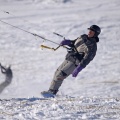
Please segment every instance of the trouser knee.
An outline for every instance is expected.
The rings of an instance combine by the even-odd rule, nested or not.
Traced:
[[[67,76],[67,74],[63,71],[59,71],[58,73],[56,72],[54,79],[55,81],[60,80],[64,80]]]

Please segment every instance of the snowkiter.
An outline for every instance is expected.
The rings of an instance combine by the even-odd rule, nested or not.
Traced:
[[[40,93],[45,97],[54,97],[57,93],[60,87],[63,82],[63,80],[69,76],[71,73],[73,77],[76,77],[80,71],[86,67],[90,62],[91,61],[92,61],[96,54],[97,48],[97,42],[99,42],[99,40],[98,36],[101,32],[101,31],[100,27],[96,25],[93,25],[88,28],[89,31],[87,35],[85,34],[81,35],[81,36],[74,40],[64,40],[59,44],[62,46],[66,45],[72,48],[69,50],[66,56],[64,61],[58,68],[55,73],[52,81],[48,91],[44,91]]]

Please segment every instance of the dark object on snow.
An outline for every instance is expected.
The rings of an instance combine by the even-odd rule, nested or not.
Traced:
[[[0,84],[0,94],[5,88],[6,87],[11,83],[13,76],[12,69],[11,71],[11,66],[10,66],[7,68],[6,68],[0,64],[1,71],[5,76],[5,81]]]

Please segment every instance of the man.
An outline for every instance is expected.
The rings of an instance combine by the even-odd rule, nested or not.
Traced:
[[[67,45],[72,48],[69,50],[67,54],[64,62],[59,66],[54,75],[52,82],[48,91],[44,91],[40,93],[45,97],[54,97],[58,91],[64,79],[68,77],[71,73],[73,77],[76,77],[80,71],[86,67],[90,62],[91,61],[92,61],[96,54],[97,48],[97,42],[99,42],[99,40],[98,35],[99,35],[101,31],[100,27],[96,25],[92,25],[88,30],[89,30],[88,35],[84,34],[79,37],[76,39],[72,41],[73,40],[64,40],[59,44],[62,46]]]
[[[1,71],[5,76],[5,81],[0,84],[0,92],[1,94],[3,90],[11,83],[13,76],[13,74],[10,66],[6,68],[7,67],[2,66],[0,62],[0,67]]]

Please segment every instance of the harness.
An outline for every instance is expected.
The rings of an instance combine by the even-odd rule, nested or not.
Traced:
[[[66,60],[76,63],[76,60],[79,60],[79,62],[82,60],[85,54],[84,52],[78,52],[74,44],[72,45],[74,46],[70,47],[70,50],[69,48],[68,52],[66,56]]]

